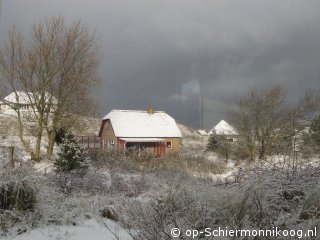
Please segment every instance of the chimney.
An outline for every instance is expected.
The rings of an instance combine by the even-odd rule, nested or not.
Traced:
[[[154,114],[155,112],[153,107],[149,106],[147,109],[147,113],[150,114]]]

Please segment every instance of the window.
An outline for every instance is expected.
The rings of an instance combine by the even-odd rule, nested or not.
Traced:
[[[114,148],[115,141],[112,139],[113,140],[108,140],[108,148]]]
[[[172,148],[172,142],[170,141],[166,141],[166,148],[172,149],[170,148]]]

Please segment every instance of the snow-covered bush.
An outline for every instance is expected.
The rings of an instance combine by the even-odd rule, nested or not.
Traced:
[[[301,229],[308,230],[320,225],[319,166],[304,166],[293,171],[288,171],[279,167],[273,168],[256,165],[255,169],[251,168],[241,182],[215,185],[208,182],[200,182],[195,179],[173,179],[174,181],[168,182],[169,190],[160,196],[156,195],[148,201],[127,200],[119,206],[120,221],[130,233],[134,239],[144,240],[155,239],[171,239],[170,230],[174,227],[179,228],[182,232],[187,229],[195,229],[200,232],[207,227],[214,229],[220,228],[237,229],[271,229],[275,226],[282,230],[289,229]],[[178,239],[187,239],[185,235]],[[225,237],[224,239],[233,239],[233,237]],[[199,236],[194,239],[200,239],[204,236]]]
[[[14,181],[6,182],[0,182],[0,209],[7,210],[11,210],[13,209],[25,211],[34,209],[36,200],[36,191],[30,182],[26,181],[20,181],[12,182]]]
[[[37,192],[35,184],[30,168],[27,166],[11,170],[7,170],[0,174],[0,209],[7,210],[18,210],[25,211],[34,209],[36,201],[36,196]]]
[[[195,174],[201,175],[214,174],[220,174],[225,172],[226,168],[226,164],[222,162],[216,161],[211,161],[207,159],[205,155],[201,154],[197,155],[193,155],[189,154],[181,155],[176,154],[167,156],[163,158],[148,158],[147,160],[134,154],[126,154],[122,151],[112,151],[106,150],[104,151],[99,151],[91,153],[91,159],[93,164],[99,168],[112,170],[116,170],[132,172],[140,172],[142,171],[147,173],[172,172],[190,174],[190,173]]]
[[[196,200],[194,196],[184,189],[181,189],[174,187],[168,190],[167,194],[160,198],[147,203],[143,203],[136,201],[127,201],[120,207],[119,211],[123,213],[120,220],[134,240],[168,239],[172,239],[170,232],[172,228],[178,228],[182,230],[186,230],[188,226],[199,231],[204,230],[206,226],[209,226],[213,223],[207,220],[210,219],[210,212],[205,205]],[[186,239],[182,236],[178,239]]]
[[[36,180],[38,176],[37,175],[30,166],[22,166],[12,170],[7,170],[1,173],[0,174],[0,236],[4,235],[13,228],[19,225],[20,227],[16,230],[17,232],[22,231],[27,226],[34,225],[37,220],[38,216],[37,208],[38,204],[38,198],[39,184]]]
[[[90,159],[92,164],[96,167],[102,169],[106,169],[104,168],[111,169],[132,169],[135,167],[130,165],[133,163],[129,158],[128,160],[123,151],[112,150],[106,149],[107,150],[102,150],[90,151],[89,154]]]
[[[300,215],[300,219],[305,220],[314,219],[320,219],[320,189],[318,188],[314,189],[309,195],[305,202],[304,200],[302,209]]]
[[[88,160],[86,156],[86,152],[85,148],[80,145],[75,138],[73,134],[69,133],[68,132],[60,145],[60,148],[57,154],[54,164],[56,171],[61,172],[69,172],[73,170],[84,170],[88,168]]]
[[[319,189],[319,168],[314,166],[312,168],[306,167],[299,169],[295,172],[288,172],[287,169],[276,168],[272,169],[268,168],[255,169],[241,184],[237,184],[229,187],[218,189],[216,196],[212,198],[214,203],[212,206],[216,220],[222,226],[246,229],[271,229],[276,226],[282,229],[308,229],[310,222],[320,225],[319,193],[313,189]]]
[[[103,194],[108,192],[110,187],[110,180],[109,176],[102,173],[94,168],[90,168],[85,171],[58,172],[56,174],[49,176],[49,182],[53,187],[57,187],[59,191],[65,194],[77,193],[80,194],[82,193],[94,195]]]

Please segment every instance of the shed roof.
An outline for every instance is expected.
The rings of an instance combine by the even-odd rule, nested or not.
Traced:
[[[102,119],[104,120],[110,120],[116,137],[139,138],[152,138],[175,137],[182,137],[181,133],[174,119],[166,113],[162,111],[156,111],[152,113],[148,113],[147,111],[129,110],[113,110]]]

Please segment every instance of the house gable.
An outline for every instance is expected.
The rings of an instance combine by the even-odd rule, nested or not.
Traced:
[[[105,139],[107,138],[108,139],[116,139],[116,138],[112,125],[111,121],[108,118],[107,120],[103,120],[100,130],[99,135],[99,137],[101,137]]]

